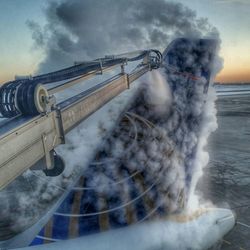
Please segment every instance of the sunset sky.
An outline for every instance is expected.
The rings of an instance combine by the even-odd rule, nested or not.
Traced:
[[[222,41],[221,50],[221,55],[224,59],[224,67],[222,71],[218,76],[216,80],[222,82],[250,82],[250,0],[179,0],[184,4],[197,12],[198,17],[207,17],[210,23],[215,26],[219,30]],[[39,63],[44,57],[43,52],[35,47],[32,38],[32,34],[27,25],[27,20],[33,20],[42,25],[46,23],[44,12],[47,0],[0,0],[0,83],[13,79],[15,75],[26,75],[31,74],[36,70]]]

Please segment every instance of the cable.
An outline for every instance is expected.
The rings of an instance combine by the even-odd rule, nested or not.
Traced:
[[[141,172],[142,171],[136,171],[136,172],[127,177],[116,182],[110,183],[109,186],[117,185],[122,183],[132,178]],[[93,186],[88,187],[73,187],[73,190],[77,191],[88,190],[92,190],[96,189],[97,186]]]
[[[223,239],[222,241],[228,245],[231,245],[237,248],[239,248],[239,250],[248,250],[244,248],[239,245],[234,244],[231,242],[227,240]]]
[[[250,229],[250,225],[248,225],[244,223],[237,221],[237,225],[238,224],[245,227]]]
[[[151,127],[155,127],[155,125],[147,119],[135,113],[131,112],[126,112],[126,114],[128,114],[132,116],[133,116],[139,120],[140,120],[146,124],[149,126],[147,127],[153,128]]]
[[[126,149],[124,153],[125,153],[131,150],[132,148],[135,144],[138,137],[138,131],[135,121],[130,118],[128,114],[125,114],[125,118],[126,116],[129,121],[130,121],[134,128],[134,132],[135,134],[134,139],[130,147]],[[111,158],[113,159],[107,159],[103,161],[95,161],[89,164],[92,165],[103,165],[109,163],[115,162],[121,160],[119,159]]]
[[[158,206],[156,207],[150,211],[147,215],[136,223],[137,224],[141,223],[147,219],[153,214],[157,211],[157,208],[158,210],[160,206]]]
[[[94,216],[98,215],[112,212],[123,208],[133,203],[142,197],[152,189],[156,184],[158,180],[158,178],[151,186],[138,196],[134,199],[130,200],[130,201],[119,206],[115,207],[111,209],[105,210],[98,212],[91,213],[79,214],[73,214],[63,213],[59,213],[57,212],[53,214],[55,215],[67,217],[81,217]]]
[[[135,143],[138,137],[138,130],[135,122],[131,117],[131,116],[133,117],[136,115],[133,113],[126,112],[125,115],[129,121],[130,121],[134,128],[135,136],[132,144],[128,149],[127,148],[125,153],[131,150]],[[108,185],[112,186],[115,185],[120,184],[130,179],[140,173],[142,171],[136,171],[136,172],[129,176],[121,180],[119,180]],[[92,162],[91,165],[102,165],[111,162],[119,161],[121,159],[110,159],[112,160],[98,161]],[[73,190],[77,191],[88,190],[92,190],[96,188],[96,186],[92,186],[88,187],[74,187]],[[148,127],[150,122],[142,117],[138,115],[137,119],[138,119],[138,116],[140,121],[144,123],[145,123]]]
[[[92,213],[76,214],[61,213],[57,212],[53,214],[55,215],[69,217],[81,217],[94,216],[98,215],[112,212],[123,208],[133,203],[142,197],[147,193],[157,184],[159,180],[161,175],[160,176],[160,172],[158,176],[158,177],[154,183],[153,181],[153,184],[138,196],[135,198],[119,206],[109,209],[97,212]],[[144,123],[146,120],[145,118]],[[161,170],[163,170],[162,168]]]
[[[50,181],[45,178],[35,174],[34,171],[31,171],[32,174],[38,178],[44,181],[50,185],[55,187],[62,191],[64,191],[64,192],[68,190],[69,189],[65,189],[57,185],[50,182],[48,182]]]
[[[125,153],[131,150],[135,145],[138,138],[138,130],[135,122],[126,112],[125,117],[130,121],[133,126],[134,130],[134,135],[135,133],[134,139],[130,146],[125,150]]]
[[[38,235],[34,238],[39,238],[39,239],[51,241],[55,242],[62,241],[59,239],[51,238],[43,236]]]
[[[235,209],[241,208],[244,207],[250,207],[250,204],[245,204],[237,206],[230,208],[234,210]]]
[[[56,212],[55,211],[54,215],[68,217],[75,217],[79,218],[81,217],[96,216],[102,214],[113,212],[117,210],[121,209],[133,203],[144,196],[145,195],[157,184],[161,176],[161,172],[160,170],[158,177],[154,183],[153,181],[153,184],[143,192],[135,198],[119,206],[109,209],[97,212],[92,213],[76,214],[72,214]],[[162,168],[161,170],[163,170]]]

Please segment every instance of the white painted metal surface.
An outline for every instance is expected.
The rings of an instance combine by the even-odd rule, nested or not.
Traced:
[[[195,249],[204,250],[209,248],[220,241],[235,225],[235,217],[231,210],[225,209],[218,209],[208,209],[197,211],[191,214],[183,214],[175,215],[165,219],[151,222],[147,222],[119,229],[114,230],[70,240],[30,247],[19,249],[26,250],[60,249],[89,250],[126,250],[130,249],[143,250],[178,250]]]
[[[47,168],[51,168],[50,152],[57,146],[64,143],[64,134],[67,133],[94,112],[125,90],[129,88],[129,84],[131,83],[150,70],[149,66],[147,65],[129,75],[122,73],[75,96],[58,105],[59,109],[54,110],[46,115],[41,115],[21,123],[21,125],[0,134],[0,150],[1,154],[0,159],[0,190],[2,189],[26,170],[45,157]]]

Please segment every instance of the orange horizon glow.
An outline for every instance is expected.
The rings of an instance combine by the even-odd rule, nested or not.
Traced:
[[[36,70],[37,66],[35,64],[31,65],[30,64],[28,65],[22,65],[24,66],[18,65],[14,68],[13,68],[11,72],[8,72],[6,67],[5,70],[3,67],[2,71],[0,68],[0,85],[9,81],[10,81],[14,80],[16,75],[32,75]]]
[[[221,51],[220,54],[221,57],[224,58],[224,65],[222,71],[215,77],[215,82],[226,83],[250,83],[250,44],[243,44],[240,46],[224,46]],[[39,64],[38,62],[34,63],[35,59],[30,60],[26,59],[22,61],[26,61],[30,62],[26,64],[20,62],[14,66],[11,70],[3,65],[0,72],[0,84],[10,81],[14,80],[15,75],[32,75],[36,70]]]
[[[215,82],[224,83],[250,83],[250,69],[248,70],[242,70],[236,69],[232,70],[227,70],[227,68],[225,68],[216,76],[215,81]],[[0,77],[0,85],[12,80],[14,80],[15,76],[16,75],[30,75],[30,73],[24,72],[20,72],[16,74],[14,76],[13,73],[9,74],[5,74]]]
[[[238,70],[232,71],[229,73],[226,69],[222,71],[216,76],[215,82],[225,83],[250,83],[250,71],[240,71]]]
[[[245,41],[240,44],[236,44],[232,45],[225,42],[224,41],[224,46],[222,47],[220,55],[224,59],[224,63],[222,71],[217,75],[215,80],[216,82],[227,83],[250,83],[250,44],[247,44],[249,43]]]

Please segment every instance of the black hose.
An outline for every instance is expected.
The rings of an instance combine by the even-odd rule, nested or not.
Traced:
[[[25,115],[34,115],[38,114],[34,101],[34,93],[35,87],[39,84],[47,84],[66,80],[81,76],[89,73],[95,71],[100,70],[100,71],[104,68],[111,67],[119,64],[123,64],[127,62],[131,62],[141,60],[147,56],[149,56],[149,63],[152,69],[158,68],[161,64],[162,56],[160,52],[156,50],[144,50],[137,55],[133,57],[126,57],[126,54],[122,57],[115,58],[115,57],[100,58],[90,62],[82,63],[77,65],[53,72],[36,76],[29,79],[17,80],[9,82],[3,85],[0,89],[0,114],[4,117],[9,118],[14,117],[20,114]]]

